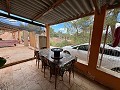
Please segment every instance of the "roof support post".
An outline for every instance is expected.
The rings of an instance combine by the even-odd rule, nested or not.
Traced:
[[[20,32],[22,31],[18,30],[18,42],[20,45],[21,37],[21,33]]]
[[[95,10],[95,14],[94,19],[93,29],[91,43],[90,51],[89,60],[88,66],[90,70],[89,71],[94,69],[95,71],[97,64],[99,52],[99,49],[101,41],[102,33],[103,31],[104,21],[106,13],[106,5],[102,7],[101,8],[101,13],[100,14],[96,11],[98,10]]]
[[[6,7],[8,14],[9,16],[11,12],[10,9],[10,0],[6,0]]]
[[[47,42],[46,40],[47,44],[47,48],[50,48],[50,25],[46,24],[45,27],[46,25],[46,32]]]
[[[28,34],[29,32],[24,30],[23,33],[24,31],[24,44],[25,46],[29,46],[28,41]]]
[[[33,31],[29,32],[30,42],[30,46],[34,47],[35,48],[36,48],[36,44],[35,33],[36,32]]]

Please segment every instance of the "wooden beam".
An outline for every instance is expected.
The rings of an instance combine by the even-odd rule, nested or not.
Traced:
[[[96,12],[97,12],[99,15],[101,10],[99,10],[97,1],[99,0],[92,0],[95,7]]]
[[[9,16],[11,12],[10,9],[10,0],[6,0],[6,10],[8,13]]]
[[[81,15],[71,18],[69,18],[63,21],[62,20],[56,23],[51,23],[48,25],[53,25],[61,23],[70,21],[84,17],[92,15],[94,15],[94,11],[93,11],[90,13]]]
[[[47,48],[50,48],[50,27],[47,23],[46,26],[46,32],[47,42],[46,40],[47,44]]]
[[[49,12],[64,2],[66,0],[57,0],[53,5],[41,13],[40,11],[33,19],[34,20],[36,20]]]
[[[0,12],[0,16],[2,16],[13,19],[17,20],[31,24],[43,27],[45,27],[45,25],[38,23],[26,20],[22,18],[17,17],[5,14]]]
[[[92,69],[95,70],[97,66],[98,59],[99,53],[99,48],[101,43],[101,39],[103,30],[105,17],[106,13],[106,5],[102,7],[101,8],[101,12],[99,15],[97,11],[95,11],[94,21],[93,28],[92,36],[91,43],[90,52],[89,57],[89,61],[88,66],[91,71]]]
[[[86,14],[77,16],[73,18],[69,18],[63,21],[62,20],[56,23],[51,23],[48,25],[53,25],[61,23],[70,21],[81,18],[92,15],[94,15],[94,11],[93,11],[90,13]],[[120,3],[119,3],[115,5],[109,5],[107,6],[107,10],[116,8],[120,8]],[[98,14],[100,14],[97,9],[96,9]]]

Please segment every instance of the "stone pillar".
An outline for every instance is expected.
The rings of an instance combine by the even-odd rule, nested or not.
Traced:
[[[33,30],[31,33],[30,31],[30,46],[34,47],[35,48],[36,48],[36,44],[35,33]]]
[[[18,30],[18,41],[20,45],[21,37],[21,32],[22,31]]]
[[[28,36],[29,32],[24,30],[23,33],[24,31],[24,45],[26,46],[30,45],[28,43]]]

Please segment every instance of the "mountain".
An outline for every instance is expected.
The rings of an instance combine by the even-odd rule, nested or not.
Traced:
[[[20,24],[23,22],[15,20],[4,17],[1,16],[0,19],[0,21],[11,25],[20,26]]]

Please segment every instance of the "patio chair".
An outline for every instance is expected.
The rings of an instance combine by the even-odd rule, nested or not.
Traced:
[[[44,56],[41,56],[39,52],[40,51],[34,51],[35,54],[34,54],[36,58],[36,63],[38,67],[39,70],[39,64],[41,60],[42,65],[42,69],[44,69],[44,78],[45,76],[45,71],[46,67],[50,66],[49,65],[48,61],[45,57],[44,59]],[[40,49],[44,49],[48,47],[43,47]]]
[[[36,66],[37,64],[40,59],[39,55],[39,51],[38,50],[34,50],[34,57],[36,60]]]
[[[39,52],[38,50],[34,50],[34,56],[36,59],[36,64],[38,67],[39,69],[39,63],[41,59],[41,55],[40,57]],[[40,49],[44,49],[48,47],[43,47]],[[42,67],[43,69],[43,64]]]
[[[44,78],[45,76],[45,71],[46,67],[49,67],[49,61],[43,56],[41,56],[42,66],[42,67],[44,70]]]
[[[67,65],[62,68],[61,67],[61,72],[62,78],[64,73],[64,72],[68,71],[69,73],[69,84],[70,82],[70,76],[72,71],[73,75],[73,79],[74,77],[74,63],[77,62],[77,57],[75,55],[75,59],[71,62],[67,64]],[[69,51],[65,50],[63,52],[71,55]]]
[[[43,59],[39,53],[39,58],[40,58],[38,61],[38,68],[39,66],[40,59],[42,61],[42,70],[44,68],[43,65],[43,60],[41,59]],[[48,47],[43,47],[40,49],[46,49]]]
[[[41,55],[40,57],[39,52],[38,50],[34,50],[34,58],[36,58],[36,64],[38,67],[39,69],[39,63],[41,59]],[[44,49],[48,47],[43,47],[40,49]],[[42,67],[43,69],[43,64]]]

